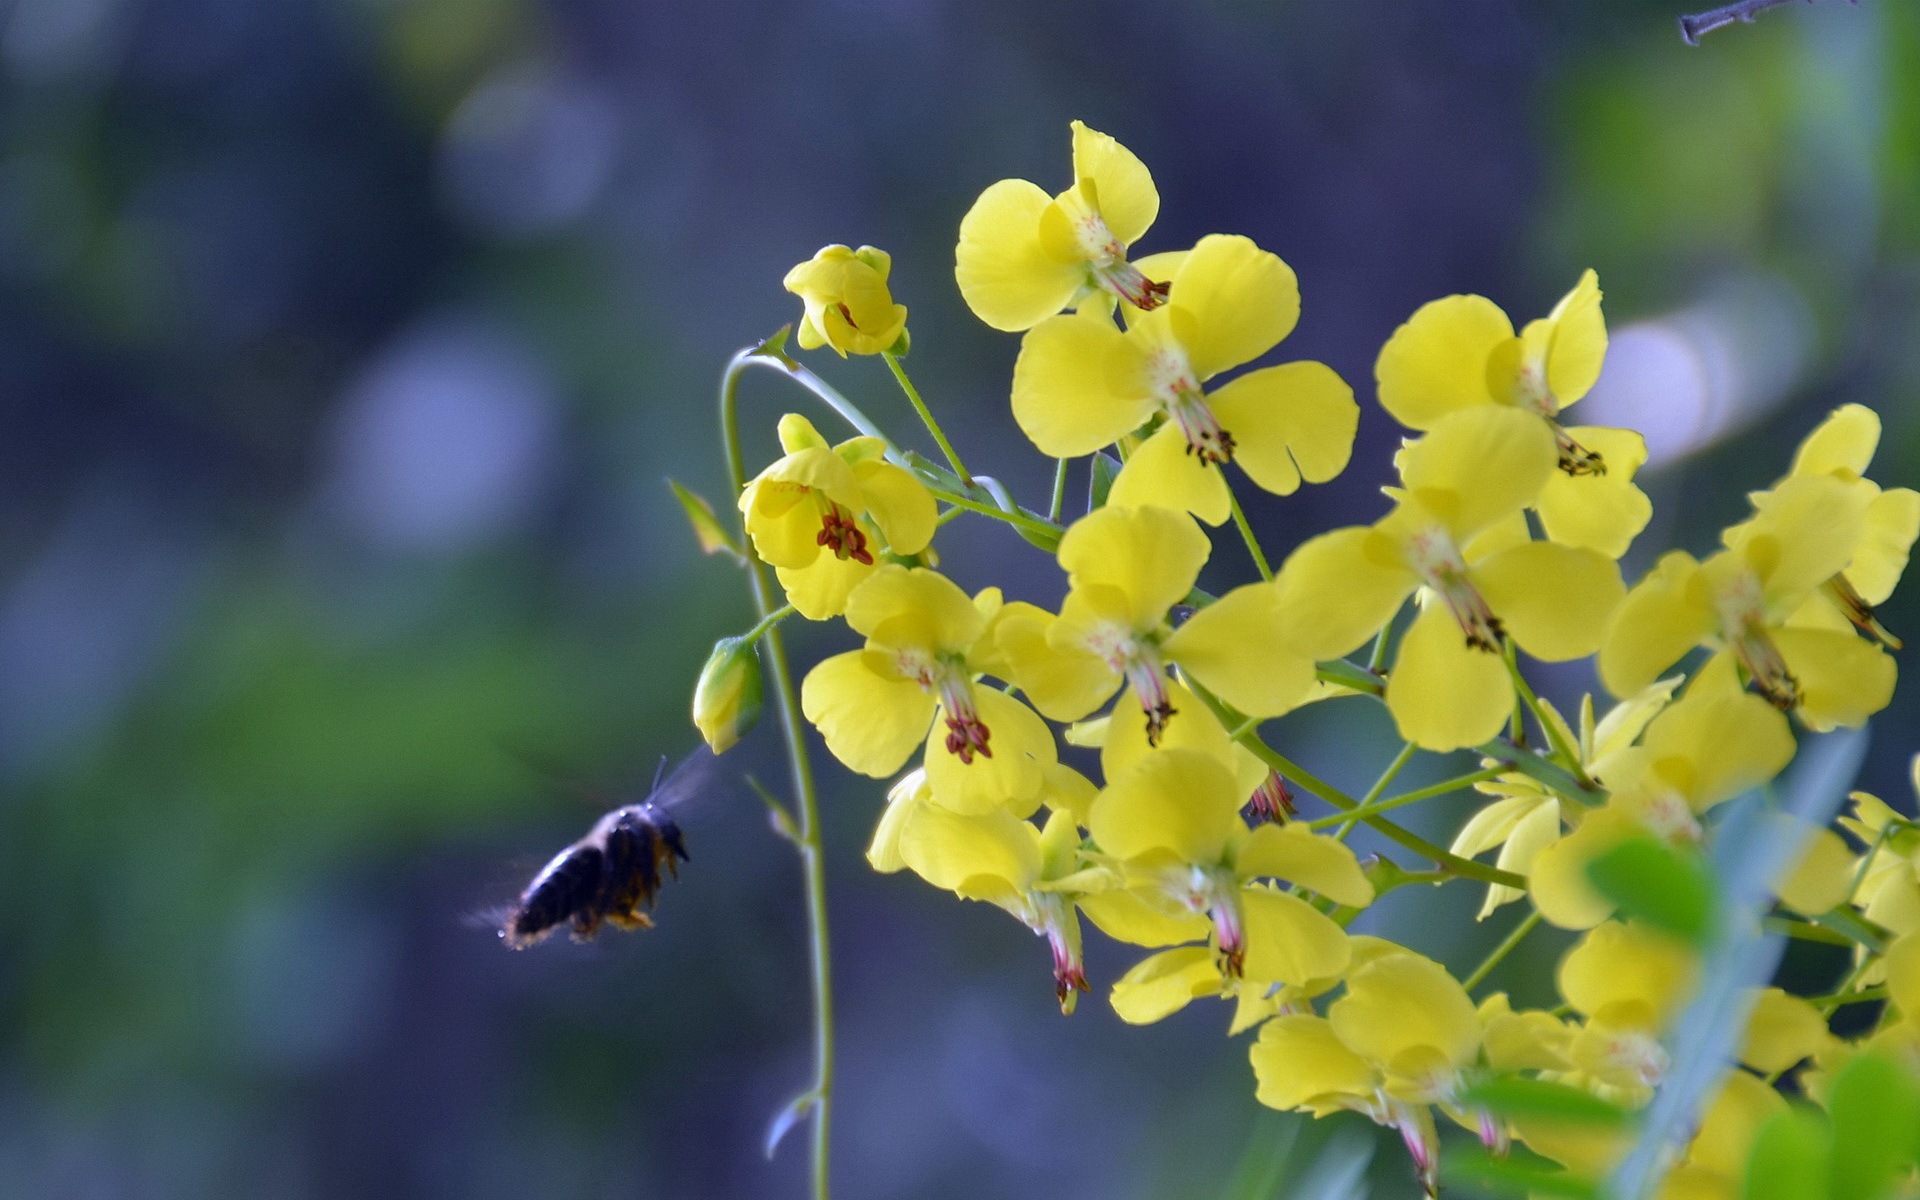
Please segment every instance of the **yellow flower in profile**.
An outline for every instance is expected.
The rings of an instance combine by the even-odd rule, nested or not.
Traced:
[[[1130,688],[1146,715],[1149,742],[1156,744],[1175,713],[1167,667],[1174,663],[1243,713],[1266,716],[1282,714],[1308,692],[1314,681],[1314,661],[1294,646],[1279,624],[1274,591],[1266,583],[1243,586],[1200,610],[1177,629],[1168,627],[1168,612],[1189,594],[1211,549],[1207,537],[1187,514],[1159,507],[1121,508],[1109,504],[1074,523],[1063,536],[1056,555],[1069,577],[1069,592],[1057,617],[1029,605],[1000,624],[995,640],[1015,683],[1048,717],[1069,722],[1086,716],[1124,685]]]
[[[1146,310],[1163,303],[1167,288],[1151,281],[1127,260],[1128,249],[1152,225],[1160,202],[1148,169],[1124,145],[1076,120],[1072,124],[1074,185],[1054,197],[1027,180],[1002,180],[985,190],[962,219],[956,255],[956,279],[966,304],[987,325],[1008,332],[1022,331],[1101,291]]]
[[[1074,1011],[1079,993],[1087,991],[1077,897],[1104,889],[1113,882],[1110,871],[1081,862],[1079,830],[1070,812],[1056,809],[1041,829],[1003,808],[970,815],[956,812],[934,801],[922,771],[907,775],[890,796],[888,819],[882,822],[892,840],[891,852],[869,856],[879,870],[909,868],[933,886],[949,890],[962,898],[993,903],[1048,940],[1053,956],[1056,997],[1064,1014]]]
[[[1477,791],[1497,797],[1465,823],[1450,847],[1451,852],[1470,859],[1498,846],[1496,867],[1523,876],[1530,874],[1536,855],[1562,837],[1563,809],[1559,795],[1532,777],[1516,771],[1475,785]],[[1575,747],[1583,771],[1589,779],[1609,782],[1619,755],[1632,752],[1631,748],[1648,724],[1664,708],[1681,679],[1677,676],[1659,681],[1610,709],[1605,717],[1595,721],[1591,695],[1583,697],[1577,736],[1549,701],[1541,701],[1541,711],[1558,729],[1563,743]],[[1523,889],[1491,883],[1477,919],[1484,919],[1499,907],[1527,895]]]
[[[782,284],[803,300],[804,313],[796,334],[803,350],[829,345],[844,358],[847,354],[875,355],[894,349],[906,335],[907,307],[894,303],[888,285],[891,262],[889,254],[867,245],[855,250],[837,244],[824,247],[813,258],[790,269]]]
[[[1017,423],[1040,450],[1054,457],[1082,456],[1118,441],[1152,419],[1162,424],[1131,453],[1113,486],[1109,502],[1127,506],[1151,504],[1184,509],[1213,525],[1223,523],[1231,506],[1223,465],[1235,461],[1259,487],[1281,495],[1337,476],[1348,463],[1359,414],[1350,388],[1324,363],[1298,362],[1253,370],[1208,393],[1203,383],[1270,350],[1293,330],[1301,306],[1294,273],[1281,259],[1241,236],[1210,235],[1179,258],[1166,306],[1130,317],[1124,333],[1103,313],[1087,312],[1044,320],[1025,336],[1015,368],[1011,402]]]
[[[1163,749],[1151,753],[1109,781],[1089,810],[1088,830],[1101,855],[1115,862],[1129,890],[1194,938],[1208,931],[1225,975],[1297,986],[1340,976],[1351,956],[1344,930],[1302,898],[1254,882],[1260,879],[1287,879],[1339,903],[1359,907],[1371,902],[1374,892],[1346,845],[1294,825],[1265,824],[1250,830],[1239,814],[1247,798],[1227,768],[1211,755],[1188,749]],[[1102,922],[1100,927],[1127,941],[1130,930]],[[1166,922],[1155,922],[1147,940],[1157,942]]]
[[[936,526],[937,506],[929,490],[909,473],[884,459],[884,445],[874,437],[858,437],[830,447],[809,421],[790,413],[778,423],[783,455],[746,486],[738,502],[758,557],[773,566],[794,608],[809,619],[824,620],[843,612],[849,593],[875,569],[880,553],[914,556],[928,548]]]
[[[1904,571],[1913,544],[1920,532],[1920,493],[1908,488],[1881,489],[1864,475],[1880,442],[1881,424],[1878,414],[1856,403],[1837,407],[1800,445],[1787,478],[1827,475],[1843,482],[1861,481],[1871,499],[1867,505],[1859,539],[1844,570],[1825,582],[1813,603],[1830,604],[1863,634],[1891,650],[1901,649],[1901,643],[1876,617],[1873,609],[1888,599]],[[1763,510],[1773,502],[1773,491],[1752,494],[1755,507]]]
[[[803,713],[819,729],[830,751],[851,770],[877,778],[897,773],[924,739],[927,777],[937,801],[959,810],[978,813],[1005,805],[1031,811],[1057,754],[1051,730],[1028,707],[994,688],[975,686],[978,664],[973,658],[1000,597],[992,588],[974,600],[934,570],[888,565],[877,570],[850,595],[845,616],[851,628],[867,637],[866,648],[830,657],[817,664],[802,683]]]
[[[1681,845],[1699,845],[1704,837],[1700,818],[1715,806],[1772,779],[1793,757],[1795,745],[1787,719],[1760,697],[1711,679],[1697,680],[1684,696],[1658,713],[1646,726],[1639,745],[1616,752],[1607,765],[1608,804],[1584,813],[1574,832],[1538,849],[1528,867],[1530,893],[1544,918],[1561,928],[1586,929],[1608,918],[1615,909],[1588,881],[1587,866],[1609,849],[1634,836],[1651,835]]]
[[[1554,434],[1561,473],[1548,480],[1533,503],[1550,540],[1595,549],[1618,559],[1651,516],[1651,502],[1631,480],[1647,456],[1643,438],[1631,430],[1561,425],[1561,412],[1586,395],[1598,378],[1608,342],[1596,274],[1589,269],[1547,317],[1530,322],[1517,336],[1506,313],[1484,296],[1454,295],[1423,305],[1385,344],[1375,366],[1381,404],[1410,429],[1429,430],[1447,415],[1476,405],[1507,405],[1538,415]]]
[[[1847,567],[1861,541],[1874,488],[1857,479],[1850,482],[1825,474],[1794,475],[1779,485],[1756,517],[1727,531],[1727,548],[1702,562],[1681,551],[1668,552],[1628,594],[1611,619],[1598,657],[1601,678],[1616,696],[1635,693],[1697,645],[1715,652],[1699,674],[1735,673],[1778,708],[1794,712],[1813,730],[1859,725],[1889,702],[1897,673],[1893,661],[1876,644],[1858,638],[1839,613],[1806,602]]]
[[[1554,471],[1552,436],[1539,420],[1509,407],[1479,406],[1450,415],[1400,453],[1402,489],[1396,507],[1374,526],[1340,529],[1305,542],[1286,562],[1279,575],[1283,623],[1313,658],[1337,658],[1355,650],[1391,620],[1410,594],[1421,591],[1422,610],[1403,637],[1384,694],[1402,737],[1428,750],[1445,751],[1480,744],[1495,736],[1511,714],[1515,695],[1501,652],[1505,635],[1537,659],[1560,662],[1590,654],[1623,590],[1616,563],[1596,551],[1529,539],[1519,513]]]
[[[1840,824],[1868,847],[1860,865],[1863,870],[1855,899],[1868,919],[1900,936],[1920,931],[1920,827],[1882,800],[1866,792],[1853,792],[1851,813],[1841,818]],[[1920,755],[1911,763],[1911,777],[1915,790],[1920,793]],[[1920,1021],[1920,1006],[1911,1015]]]
[[[1692,992],[1699,961],[1683,943],[1645,927],[1612,921],[1591,929],[1564,955],[1556,976],[1560,994],[1584,1021],[1568,1051],[1575,1068],[1564,1080],[1633,1108],[1645,1103],[1671,1063],[1659,1039],[1667,1023]]]

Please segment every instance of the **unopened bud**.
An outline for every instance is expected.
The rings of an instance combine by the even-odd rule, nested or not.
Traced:
[[[754,642],[744,637],[726,637],[717,642],[699,677],[693,696],[692,709],[693,721],[715,754],[723,753],[754,725],[760,711],[762,696],[761,672]]]

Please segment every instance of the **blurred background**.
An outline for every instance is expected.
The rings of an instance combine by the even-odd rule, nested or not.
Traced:
[[[1669,545],[1704,551],[1828,408],[1860,400],[1887,418],[1876,477],[1913,485],[1920,437],[1920,7],[1892,1],[1788,7],[1685,48],[1673,0],[1022,3],[1015,0],[0,0],[0,1195],[30,1199],[796,1197],[805,1146],[761,1158],[765,1122],[809,1074],[799,872],[737,775],[781,776],[769,722],[682,820],[693,859],[649,934],[509,954],[469,916],[501,902],[597,812],[526,758],[628,788],[695,744],[686,699],[710,643],[751,623],[741,574],[699,553],[664,484],[669,473],[726,506],[712,396],[725,356],[799,316],[781,275],[829,241],[887,247],[915,337],[911,369],[964,455],[1043,508],[1050,468],[1017,434],[1006,405],[1016,341],[972,320],[951,282],[956,223],[981,188],[1009,175],[1066,186],[1070,118],[1117,135],[1153,168],[1164,204],[1142,252],[1182,246],[1210,230],[1247,233],[1299,270],[1305,315],[1280,356],[1324,358],[1357,385],[1364,409],[1354,468],[1334,484],[1252,508],[1270,552],[1376,512],[1397,430],[1370,400],[1374,352],[1423,300],[1480,291],[1525,320],[1598,267],[1615,341],[1583,421],[1645,428],[1658,515],[1627,563],[1632,575]],[[842,1049],[835,1173],[843,1197],[1411,1196],[1406,1158],[1358,1118],[1301,1124],[1256,1107],[1244,1048],[1213,1003],[1146,1030],[1122,1027],[1099,990],[1138,955],[1089,935],[1095,995],[1069,1020],[1055,1010],[1045,946],[1000,912],[870,871],[860,856],[884,788],[828,770],[825,799]],[[1395,748],[1384,712],[1359,703],[1307,711],[1280,728],[1287,751],[1337,782],[1362,789]],[[1510,928],[1514,909],[1476,926],[1477,888],[1393,897],[1364,920],[1469,965]],[[941,535],[944,563],[961,583],[1057,602],[1058,569],[1000,526],[959,522]],[[1865,785],[1905,807],[1920,691],[1881,716]],[[813,362],[911,445],[930,450],[880,363]],[[773,419],[805,397],[762,375],[744,385],[751,461],[771,455]],[[1546,1001],[1560,943],[1541,934],[1501,972],[1519,1002]],[[802,662],[851,644],[843,628],[794,629]],[[1445,840],[1469,805],[1460,797],[1411,818]],[[1584,666],[1542,674],[1562,702],[1594,685]],[[1888,609],[1895,630],[1920,633],[1919,586]],[[1248,577],[1229,537],[1210,578]],[[1463,769],[1429,757],[1409,780]]]

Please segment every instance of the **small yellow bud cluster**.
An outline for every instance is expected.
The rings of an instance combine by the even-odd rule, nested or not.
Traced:
[[[955,470],[945,471],[872,432],[832,446],[798,416],[780,422],[783,453],[738,495],[752,557],[773,567],[793,609],[810,620],[841,619],[862,641],[807,672],[798,706],[850,771],[896,781],[872,839],[870,863],[1003,908],[1048,941],[1062,1010],[1087,989],[1081,922],[1149,953],[1111,985],[1111,1005],[1128,1022],[1154,1022],[1205,996],[1231,1002],[1230,1035],[1249,1030],[1257,1099],[1280,1109],[1359,1112],[1400,1131],[1428,1188],[1437,1187],[1438,1113],[1502,1153],[1513,1140],[1587,1178],[1605,1174],[1627,1151],[1629,1132],[1501,1108],[1481,1086],[1504,1078],[1577,1091],[1628,1111],[1646,1106],[1671,1067],[1670,1022],[1694,991],[1702,945],[1645,916],[1603,867],[1630,842],[1701,864],[1719,806],[1774,779],[1796,754],[1796,731],[1859,726],[1891,700],[1899,642],[1873,615],[1897,584],[1920,526],[1920,494],[1866,479],[1880,422],[1857,404],[1837,410],[1705,560],[1675,550],[1629,588],[1617,563],[1652,514],[1634,478],[1647,453],[1637,432],[1565,423],[1600,375],[1608,341],[1597,277],[1589,270],[1549,314],[1519,328],[1487,298],[1455,295],[1424,305],[1386,339],[1375,368],[1379,404],[1408,430],[1379,519],[1310,537],[1273,572],[1235,500],[1229,466],[1278,496],[1346,468],[1359,414],[1351,387],[1319,362],[1251,365],[1289,335],[1301,313],[1297,277],[1280,257],[1237,235],[1208,235],[1188,249],[1130,258],[1160,206],[1148,169],[1117,141],[1074,123],[1072,186],[1054,195],[1018,179],[988,187],[961,222],[955,274],[964,300],[987,325],[1023,335],[1010,389],[1013,420],[1043,454],[1064,460],[1110,452],[1123,464],[1077,520],[1021,508],[989,478],[968,475],[896,361],[907,313],[891,300],[887,255],[832,246],[786,278],[805,303],[799,344],[887,358]],[[1690,1195],[1737,1195],[1758,1127],[1797,1080],[1809,1094],[1861,1048],[1828,1032],[1830,1013],[1860,997],[1893,1001],[1870,1044],[1920,1066],[1920,826],[1861,794],[1840,832],[1811,833],[1799,868],[1777,887],[1779,924],[1857,941],[1858,961],[1835,995],[1817,1003],[1772,988],[1752,994],[1747,1037],[1690,1141],[1663,1159]],[[1456,881],[1487,885],[1483,917],[1516,902],[1531,910],[1501,954],[1541,923],[1579,933],[1558,968],[1561,1008],[1516,1011],[1502,992],[1473,996],[1499,959],[1464,978],[1416,950],[1347,928],[1386,889]],[[1382,702],[1407,746],[1366,797],[1349,797],[1299,768],[1262,730],[1273,717],[1342,696]],[[965,513],[1001,521],[1054,554],[1065,580],[1054,608],[966,590],[932,568],[936,526]],[[717,751],[751,720],[759,684],[751,647],[723,642],[702,676],[695,717]],[[1529,686],[1522,658],[1555,663],[1592,657],[1614,704],[1600,716],[1588,696],[1571,722]],[[1398,825],[1388,810],[1471,788],[1487,800],[1445,849]],[[1195,585],[1231,516],[1262,576],[1215,597]],[[1410,756],[1465,749],[1483,766],[1435,787],[1385,794]],[[1342,839],[1363,821],[1420,861],[1360,863]],[[1063,762],[1052,722],[1098,758],[1098,782]]]

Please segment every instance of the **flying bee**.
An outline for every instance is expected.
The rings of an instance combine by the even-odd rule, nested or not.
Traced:
[[[539,871],[502,918],[498,934],[510,948],[522,949],[540,942],[563,925],[570,925],[573,941],[591,941],[604,922],[625,930],[652,927],[649,911],[665,878],[677,878],[677,863],[690,861],[678,826],[666,812],[693,794],[704,772],[690,768],[712,762],[712,756],[696,751],[662,783],[657,779],[646,800],[607,811],[586,835],[561,851]]]

